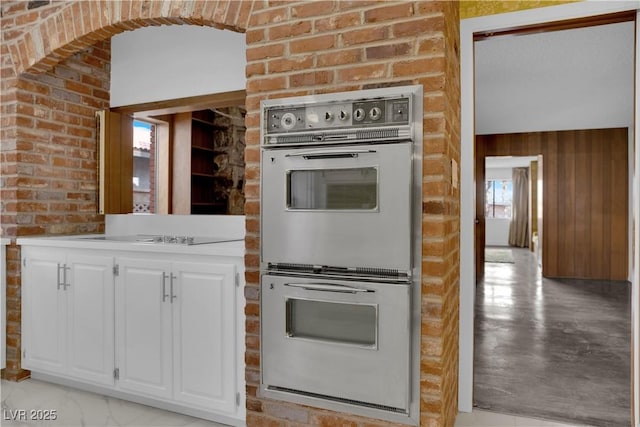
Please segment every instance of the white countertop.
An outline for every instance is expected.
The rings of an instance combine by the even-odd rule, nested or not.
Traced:
[[[10,244],[11,240],[10,238],[0,238],[0,244],[1,246],[5,246]]]
[[[75,235],[69,236],[27,237],[18,237],[17,244],[21,246],[30,246],[53,247],[87,249],[125,251],[156,253],[167,253],[220,256],[243,257],[245,253],[245,244],[244,240],[205,244],[192,245],[136,242],[132,241],[92,240],[91,237],[100,237],[105,235]]]

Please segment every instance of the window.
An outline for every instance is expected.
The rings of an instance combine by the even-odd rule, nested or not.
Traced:
[[[287,177],[288,183],[288,209],[325,210],[375,210],[378,206],[378,170],[374,167],[366,167],[364,168],[329,169],[295,170],[289,172]]]
[[[133,139],[133,213],[154,213],[155,197],[154,187],[155,151],[154,141],[155,135],[155,126],[151,123],[138,120],[134,120]]]
[[[512,215],[512,202],[513,188],[511,180],[486,180],[485,217],[488,218],[505,218],[510,219]]]

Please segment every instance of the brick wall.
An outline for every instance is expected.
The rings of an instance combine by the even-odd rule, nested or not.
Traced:
[[[352,1],[290,2],[258,0],[253,2],[160,0],[152,2],[57,2],[29,11],[26,2],[3,2],[2,32],[3,184],[2,222],[4,236],[90,231],[91,223],[100,228],[101,219],[88,217],[80,226],[72,224],[73,206],[93,203],[96,190],[88,188],[67,193],[79,193],[80,200],[68,201],[68,208],[53,213],[49,204],[41,215],[52,215],[29,234],[29,224],[18,224],[18,218],[31,213],[29,190],[20,184],[35,161],[27,156],[32,150],[20,133],[49,132],[35,110],[18,114],[16,97],[26,89],[17,89],[18,82],[43,84],[56,76],[57,68],[66,69],[78,59],[108,65],[108,40],[113,34],[147,25],[172,24],[210,25],[246,32],[247,42],[246,160],[245,209],[247,228],[246,344],[247,424],[252,426],[335,425],[380,426],[388,423],[259,398],[256,392],[259,382],[259,196],[259,104],[261,99],[352,90],[391,85],[422,84],[424,89],[424,148],[422,321],[421,364],[421,426],[452,426],[457,412],[459,191],[452,188],[451,159],[459,160],[459,98],[458,37],[459,16],[456,2],[417,1],[413,2]],[[19,375],[19,270],[17,248],[9,248],[12,308],[10,372]],[[83,163],[52,163],[64,142],[51,140],[46,144],[52,152],[47,154],[53,174],[81,172]],[[92,88],[92,92],[105,105],[109,94]],[[99,74],[95,83],[107,84],[109,75]],[[79,87],[71,83],[63,93],[78,93]],[[63,124],[66,128],[90,125],[88,116],[81,124]],[[90,134],[75,135],[89,145]],[[46,109],[52,116],[57,110],[53,104]],[[101,106],[84,105],[91,112]],[[52,103],[51,92],[42,97]]]
[[[2,19],[2,108],[1,152],[2,165],[0,183],[2,202],[0,207],[3,237],[102,232],[104,219],[96,213],[96,177],[95,110],[108,107],[109,90],[110,44],[108,39],[73,55],[47,72],[38,74],[25,73],[13,75],[5,48],[19,32],[17,28],[20,23],[36,18],[41,19],[60,7],[55,5],[44,10],[29,9],[26,1],[3,5],[3,12],[10,16]],[[18,246],[12,245],[7,248],[7,368],[4,372],[4,377],[16,379],[27,375],[19,367],[20,341],[20,255]]]

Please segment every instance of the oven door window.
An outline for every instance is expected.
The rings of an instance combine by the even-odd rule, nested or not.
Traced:
[[[341,210],[374,211],[378,209],[378,171],[376,167],[365,167],[361,168],[325,169],[303,170],[291,170],[287,172],[287,208],[291,210]]]
[[[316,340],[376,348],[377,344],[377,305],[340,303],[303,299],[287,298],[286,303],[286,332],[288,337]]]

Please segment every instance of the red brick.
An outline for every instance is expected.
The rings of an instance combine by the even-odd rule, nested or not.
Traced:
[[[357,8],[361,8],[366,7],[372,5],[376,5],[380,3],[380,0],[344,0],[339,3],[339,10],[345,10]]]
[[[418,19],[406,22],[397,23],[392,26],[392,32],[395,37],[424,36],[425,34],[433,32],[440,33],[444,30],[444,18],[440,16],[434,17],[422,17]]]
[[[311,21],[300,21],[292,24],[285,24],[272,27],[268,28],[268,37],[269,41],[273,41],[279,39],[290,38],[301,35],[310,33],[312,29]]]
[[[345,416],[326,413],[312,413],[311,415],[310,424],[315,426],[326,427],[333,427],[337,426],[344,427],[359,427],[358,422],[352,419],[349,419]]]
[[[300,70],[306,70],[313,67],[313,57],[309,55],[310,56],[299,56],[292,58],[281,58],[270,60],[267,65],[269,73],[276,73]]]
[[[349,64],[361,62],[363,55],[361,49],[348,49],[350,50],[331,51],[333,52],[317,55],[317,63],[319,67],[328,67],[332,66]]]
[[[248,29],[246,33],[246,41],[247,45],[251,45],[251,44],[263,41],[266,37],[265,35],[267,30],[263,29]]]
[[[254,413],[248,412],[246,418],[247,426],[258,427],[285,427],[285,422],[281,420],[278,420],[270,417],[266,417],[263,413],[259,415]]]
[[[379,59],[394,58],[400,56],[405,56],[411,52],[412,45],[409,43],[401,43],[397,44],[391,44],[367,47],[366,52],[367,59]]]
[[[399,4],[367,10],[364,14],[365,18],[365,22],[370,23],[387,21],[399,18],[405,18],[413,15],[413,4],[408,2]]]
[[[262,26],[268,24],[272,24],[281,22],[285,21],[288,15],[288,11],[286,7],[281,7],[281,8],[265,10],[258,11],[254,11],[250,19],[250,27]]]
[[[349,46],[354,45],[367,43],[375,41],[386,40],[388,39],[388,32],[387,27],[373,27],[375,28],[370,28],[354,30],[342,33],[342,41],[345,46]]]
[[[334,15],[324,18],[318,19],[314,21],[314,26],[317,32],[323,32],[350,27],[354,27],[362,23],[361,14],[358,12],[353,12],[351,13],[346,13],[339,15]]]
[[[289,43],[290,54],[295,54],[309,52],[313,52],[325,50],[335,47],[335,35],[320,35],[322,36],[311,37],[298,40],[294,40]]]
[[[284,55],[284,44],[269,44],[271,45],[252,47],[247,47],[247,51],[246,54],[248,62],[265,59],[267,58],[280,57]]]
[[[286,77],[263,77],[259,78],[252,78],[247,81],[247,90],[254,91],[272,91],[276,90],[285,89],[287,81]]]
[[[296,74],[289,76],[289,86],[293,88],[294,87],[301,87],[321,85],[327,84],[332,82],[333,78],[333,73],[328,71],[313,71],[309,72]]]
[[[407,61],[403,61],[393,64],[393,75],[402,77],[407,76],[412,76],[436,72],[445,72],[445,61],[444,57],[437,57],[435,58],[424,58]]]
[[[301,406],[283,403],[269,402],[265,402],[262,407],[264,413],[279,419],[288,420],[296,423],[305,424],[309,421],[309,409]]]
[[[374,80],[386,77],[387,73],[387,64],[374,64],[372,65],[366,65],[344,69],[340,69],[337,71],[338,81],[345,82],[365,80]]]

